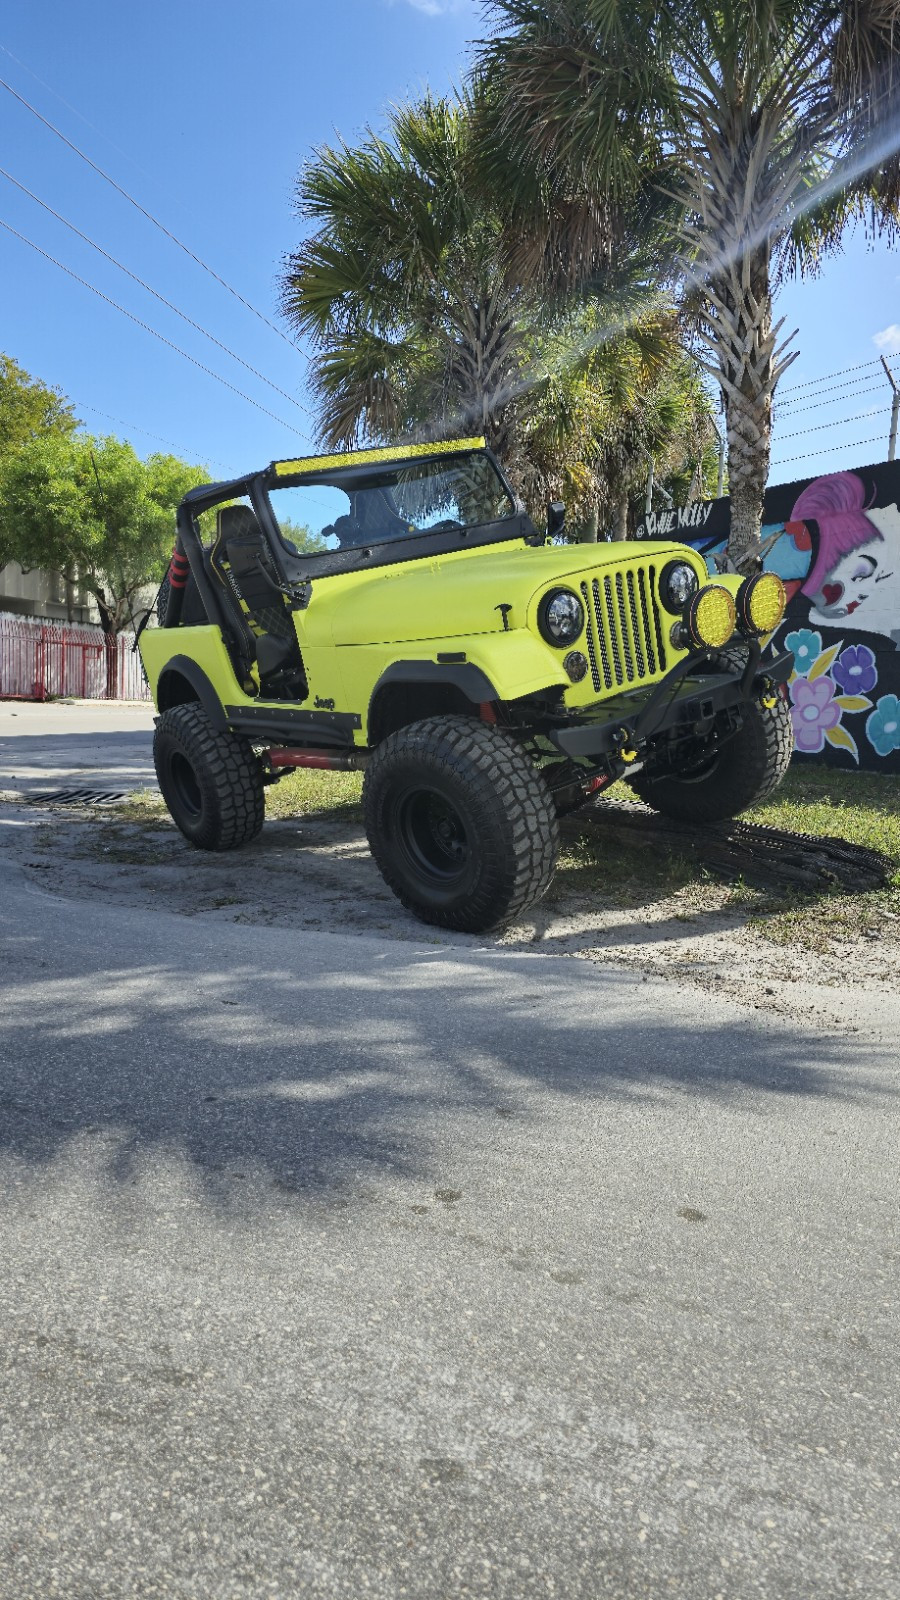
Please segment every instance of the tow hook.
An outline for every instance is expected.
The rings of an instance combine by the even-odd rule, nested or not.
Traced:
[[[628,765],[638,760],[638,752],[632,742],[633,737],[629,729],[623,727],[617,730],[612,736],[612,741],[618,758]]]
[[[759,694],[759,700],[760,704],[764,709],[771,710],[777,705],[777,694],[775,686],[770,678],[765,678]]]

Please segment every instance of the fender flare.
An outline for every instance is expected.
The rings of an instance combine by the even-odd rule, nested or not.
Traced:
[[[498,696],[494,686],[483,671],[472,662],[445,662],[429,660],[408,660],[394,663],[383,672],[373,688],[369,703],[369,717],[380,690],[389,685],[399,683],[438,684],[457,687],[465,697],[475,704],[496,700]]]
[[[208,677],[192,658],[184,655],[175,655],[167,661],[160,672],[157,683],[156,694],[157,707],[162,697],[162,690],[167,675],[180,676],[187,681],[196,694],[198,700],[215,728],[222,730],[228,727],[227,718],[218,695]]]

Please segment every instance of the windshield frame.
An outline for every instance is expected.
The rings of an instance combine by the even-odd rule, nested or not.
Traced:
[[[417,450],[415,465],[425,465],[432,461],[442,466],[471,457],[487,457],[514,509],[508,516],[465,528],[429,530],[341,550],[296,554],[285,542],[269,491],[324,483],[349,490],[371,476],[374,463],[353,464],[341,469],[330,466],[291,474],[277,471],[275,463],[259,479],[260,500],[264,500],[270,532],[277,536],[280,555],[297,578],[313,578],[425,559],[467,548],[525,539],[528,543],[543,543],[544,539],[532,523],[493,453],[487,448],[448,451],[446,445],[432,456]],[[382,471],[411,465],[400,449],[394,461],[387,459],[377,464]]]

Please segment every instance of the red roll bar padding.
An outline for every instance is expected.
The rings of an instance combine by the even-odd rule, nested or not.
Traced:
[[[173,590],[185,588],[190,574],[190,567],[187,558],[178,548],[177,543],[171,557],[168,574],[170,586]]]

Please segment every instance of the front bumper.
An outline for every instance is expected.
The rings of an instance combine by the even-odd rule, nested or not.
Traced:
[[[651,692],[633,692],[599,703],[547,732],[551,742],[567,757],[580,762],[617,758],[632,762],[642,758],[655,740],[676,737],[703,737],[712,731],[721,715],[753,701],[762,702],[790,678],[794,663],[790,651],[772,655],[754,645],[744,672],[712,671],[710,655],[693,656],[678,664]]]

